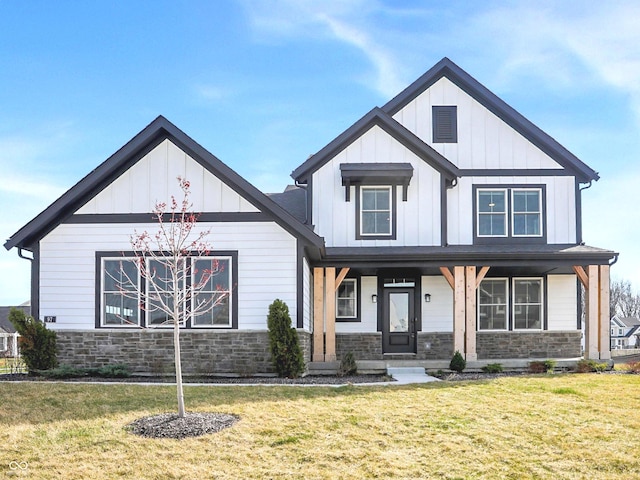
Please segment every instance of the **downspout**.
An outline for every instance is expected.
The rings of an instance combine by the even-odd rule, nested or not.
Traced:
[[[612,262],[610,263],[609,264],[610,267],[616,264],[618,260],[619,256],[619,255],[620,254],[616,253]]]
[[[308,224],[309,217],[308,212],[309,214],[309,206],[308,201],[309,203],[308,194],[308,183],[299,183],[298,180],[294,180],[294,185],[299,188],[303,189],[305,193],[305,219],[304,224]]]
[[[33,258],[28,257],[22,254],[23,249],[22,247],[18,247],[18,256],[23,259],[28,260],[31,262],[33,262]]]
[[[30,302],[31,316],[37,320],[39,317],[39,297],[38,293],[39,287],[39,280],[37,277],[40,273],[34,271],[37,263],[33,261],[36,259],[36,254],[37,250],[31,252],[33,257],[26,256],[23,252],[24,248],[18,246],[18,256],[21,258],[29,261],[31,265],[30,272]],[[38,244],[36,244],[36,249],[39,249]],[[34,282],[38,282],[38,284],[34,284]]]

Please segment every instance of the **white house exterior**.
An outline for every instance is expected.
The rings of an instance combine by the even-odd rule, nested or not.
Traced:
[[[581,227],[581,194],[599,175],[446,58],[380,109],[375,108],[291,173],[297,185],[280,194],[264,195],[165,119],[160,117],[6,242],[5,247],[32,252],[32,313],[58,331],[61,361],[90,364],[125,362],[140,370],[163,372],[171,363],[166,331],[140,329],[152,323],[137,305],[127,307],[135,327],[118,321],[110,313],[117,296],[109,287],[105,271],[128,254],[130,233],[155,228],[150,213],[155,203],[177,193],[176,176],[189,178],[202,228],[212,228],[213,256],[228,264],[229,304],[224,313],[208,322],[190,321],[185,330],[183,351],[193,371],[251,373],[270,371],[266,337],[267,306],[278,297],[288,304],[308,362],[331,363],[351,351],[359,361],[415,361],[448,360],[457,349],[470,361],[582,357],[581,340],[584,334],[586,358],[610,359],[608,306],[609,264],[618,257],[613,251],[583,245]],[[580,327],[580,285],[585,286],[587,311],[585,332]]]

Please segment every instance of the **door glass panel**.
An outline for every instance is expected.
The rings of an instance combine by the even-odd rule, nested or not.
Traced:
[[[389,293],[389,320],[390,324],[389,328],[391,333],[396,332],[409,332],[409,322],[408,318],[409,312],[409,293]]]

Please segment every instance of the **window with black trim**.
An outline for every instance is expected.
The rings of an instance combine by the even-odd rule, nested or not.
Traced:
[[[544,191],[543,187],[482,187],[476,186],[475,191],[475,235],[477,239],[516,238],[544,239]]]
[[[169,287],[171,283],[167,267],[158,260],[150,258],[145,260],[146,271],[154,277],[154,282],[144,281],[139,272],[136,263],[140,260],[135,257],[116,257],[97,253],[100,282],[97,288],[97,317],[96,326],[105,327],[147,327],[168,326],[170,322],[168,316],[158,308],[161,304],[173,308],[173,297]],[[203,285],[194,299],[192,295],[184,295],[186,304],[182,307],[196,313],[199,306],[205,306],[205,312],[186,318],[186,328],[237,328],[237,321],[234,317],[237,308],[232,286],[236,282],[235,273],[237,258],[231,251],[228,255],[186,258],[190,272],[187,284],[179,286],[186,293],[196,285]],[[142,287],[147,298],[145,303],[139,293]]]
[[[357,191],[356,212],[356,239],[394,239],[396,234],[395,216],[396,206],[396,185],[359,186],[356,187]]]
[[[483,279],[478,288],[477,300],[478,330],[543,330],[543,278],[534,278],[520,277],[512,278],[510,283],[508,278],[497,278]]]
[[[353,278],[344,278],[336,292],[336,319],[348,319],[352,320],[358,318],[357,303],[357,280]]]
[[[433,143],[457,143],[457,106],[432,106]]]

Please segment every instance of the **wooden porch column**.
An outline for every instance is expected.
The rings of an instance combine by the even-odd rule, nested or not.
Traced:
[[[314,318],[313,341],[313,351],[312,360],[315,362],[322,362],[325,360],[324,351],[324,268],[314,268],[313,272],[314,278]]]
[[[325,349],[324,362],[331,362],[336,361],[336,353],[335,342],[336,338],[335,333],[335,318],[336,314],[335,303],[335,297],[336,269],[333,267],[326,267],[325,286],[326,291],[325,300],[325,343]]]
[[[466,306],[465,295],[466,291],[465,284],[465,267],[461,266],[454,266],[454,307],[453,330],[453,353],[458,350],[464,357],[465,351],[465,324],[466,318],[465,314]]]
[[[477,361],[476,338],[476,291],[477,287],[476,270],[476,266],[466,266],[465,271],[466,283],[465,281],[466,310],[465,314],[466,318],[465,339],[465,359],[468,361]]]
[[[599,359],[598,345],[599,323],[599,297],[598,293],[599,287],[599,270],[597,265],[589,265],[587,269],[588,287],[586,291],[585,331],[585,350],[584,355],[586,359]]]
[[[611,360],[610,337],[610,320],[609,316],[610,312],[610,265],[599,265],[599,287],[598,291],[600,312],[599,313],[599,352],[601,360]]]

